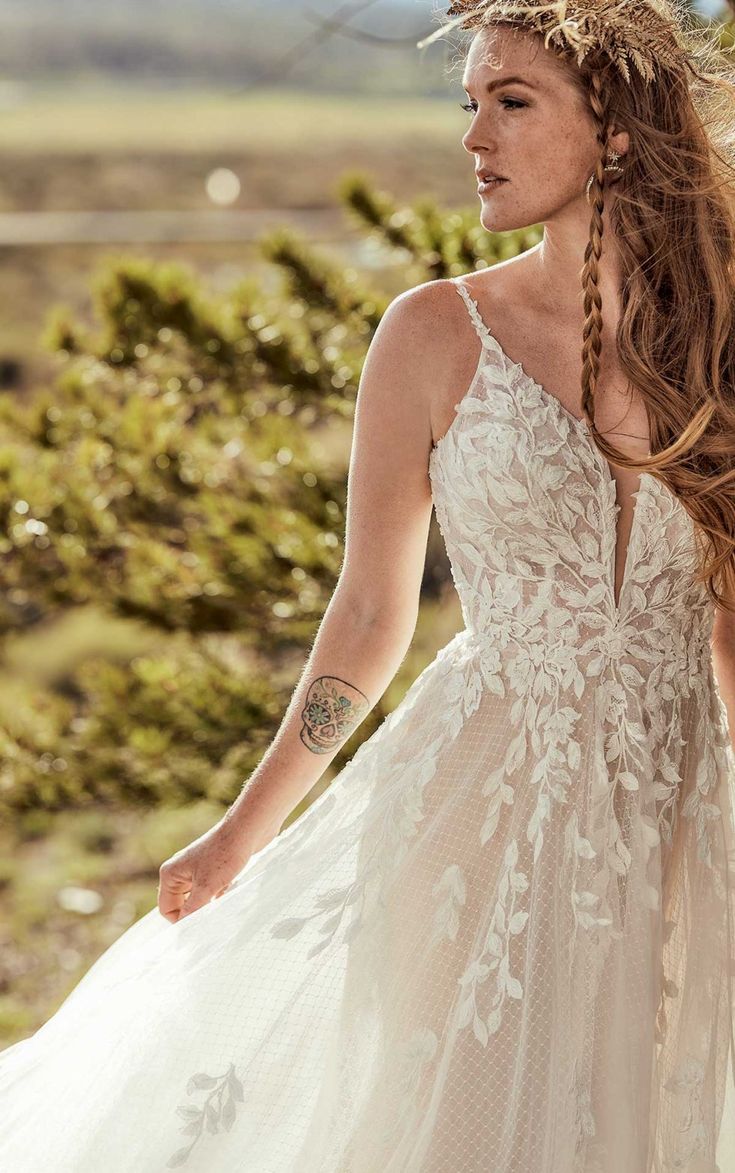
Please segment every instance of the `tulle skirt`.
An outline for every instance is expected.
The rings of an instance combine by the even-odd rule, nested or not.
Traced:
[[[671,803],[652,756],[649,785],[612,787],[596,735],[595,690],[573,699],[589,739],[564,763],[539,740],[522,741],[509,699],[480,686],[474,637],[461,631],[418,677],[399,705],[309,808],[249,862],[223,896],[173,925],[153,909],[112,944],[38,1033],[0,1053],[0,1171],[6,1173],[290,1173],[731,1173],[735,1168],[735,1102],[732,1074],[733,958],[733,759],[714,695],[709,714],[688,703],[675,714],[682,732]],[[706,769],[710,820],[689,800]]]

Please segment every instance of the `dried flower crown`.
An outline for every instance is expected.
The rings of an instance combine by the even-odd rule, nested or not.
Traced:
[[[602,49],[626,80],[630,84],[630,64],[634,66],[647,83],[654,80],[657,65],[682,66],[691,60],[691,54],[682,34],[686,28],[686,10],[677,5],[676,0],[556,0],[550,3],[522,3],[512,0],[454,0],[447,11],[448,20],[430,35],[417,43],[417,47],[423,48],[457,26],[471,28],[501,20],[526,26],[543,35],[545,47],[572,48],[580,66],[590,49]]]

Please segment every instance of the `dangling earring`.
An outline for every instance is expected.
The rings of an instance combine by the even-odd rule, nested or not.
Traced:
[[[618,160],[623,157],[616,150],[611,149],[605,162],[604,171],[608,172],[621,172],[625,169],[618,165]],[[587,201],[589,202],[590,188],[595,175],[591,175],[585,188]]]
[[[613,171],[622,172],[623,168],[618,165],[618,160],[623,157],[615,150],[611,150],[604,167],[604,171]]]

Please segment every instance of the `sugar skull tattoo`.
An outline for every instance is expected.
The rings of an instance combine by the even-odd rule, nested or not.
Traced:
[[[366,696],[355,687],[337,677],[320,676],[310,685],[302,714],[303,724],[300,735],[305,746],[314,753],[329,753],[347,738],[357,726],[369,710],[370,705]]]

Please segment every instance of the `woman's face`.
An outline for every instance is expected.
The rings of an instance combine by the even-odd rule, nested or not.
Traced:
[[[489,231],[498,232],[581,216],[587,231],[591,209],[584,190],[600,152],[594,121],[583,97],[540,36],[497,25],[476,33],[466,59],[462,83],[467,93],[471,123],[462,141],[466,150],[474,156],[475,171],[487,170],[506,179],[502,183],[487,186],[481,193],[481,224]],[[611,137],[609,145],[623,155],[628,148],[628,135],[624,132]],[[511,77],[522,78],[527,84],[507,80]]]

